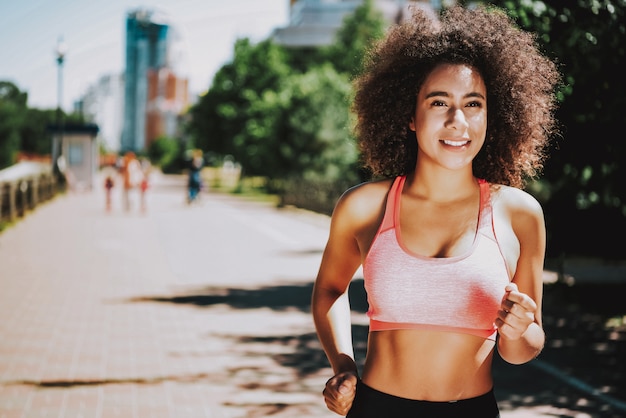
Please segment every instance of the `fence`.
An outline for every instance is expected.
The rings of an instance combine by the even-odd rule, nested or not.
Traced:
[[[17,218],[25,216],[28,211],[32,210],[40,204],[50,199],[58,192],[59,188],[49,163],[29,162],[20,162],[6,169],[0,171],[0,224],[15,221]]]

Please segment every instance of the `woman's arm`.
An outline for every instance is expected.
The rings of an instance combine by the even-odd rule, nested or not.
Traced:
[[[350,307],[347,293],[350,282],[359,266],[375,233],[382,214],[382,207],[389,184],[383,182],[376,184],[370,183],[359,186],[348,191],[340,198],[335,208],[331,222],[329,238],[322,259],[312,296],[312,312],[318,336],[334,372],[334,376],[327,381],[323,393],[328,409],[344,417],[350,409],[355,396],[358,372],[354,358],[351,329]],[[381,205],[375,205],[376,200]]]
[[[325,248],[313,291],[312,300],[312,313],[319,339],[333,369],[336,374],[347,371],[356,372],[352,342],[350,308],[347,291],[353,276],[360,265],[361,258],[358,244],[356,240],[354,220],[345,194],[338,202],[333,214],[328,241]]]
[[[545,341],[541,314],[543,290],[543,275],[546,241],[546,233],[543,212],[538,202],[529,194],[516,190],[505,198],[512,229],[519,242],[519,255],[514,276],[511,284],[507,288],[496,323],[499,332],[498,349],[502,358],[511,364],[522,364],[535,358],[543,348]]]

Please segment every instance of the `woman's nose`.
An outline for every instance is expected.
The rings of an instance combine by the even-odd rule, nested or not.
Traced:
[[[461,109],[453,108],[450,111],[449,118],[447,121],[446,127],[453,129],[462,130],[467,128],[468,124],[465,115]]]

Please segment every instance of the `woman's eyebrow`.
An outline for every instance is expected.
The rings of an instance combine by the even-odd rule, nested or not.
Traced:
[[[444,97],[449,97],[449,95],[447,92],[443,91],[434,91],[429,93],[424,97],[427,99],[433,97],[443,96]]]
[[[429,93],[424,97],[427,99],[433,97],[450,97],[450,96],[447,92],[443,91],[434,91]],[[476,97],[485,100],[485,99],[484,95],[478,92],[471,92],[467,94],[462,97],[465,98]]]
[[[472,92],[470,93],[469,93],[464,96],[465,98],[474,97],[479,98],[485,100],[486,100],[485,96],[482,94],[478,92]]]

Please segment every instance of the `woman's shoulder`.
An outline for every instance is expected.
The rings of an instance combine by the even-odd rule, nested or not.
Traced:
[[[348,217],[356,221],[366,221],[379,216],[380,213],[385,204],[387,195],[391,186],[393,179],[378,180],[365,182],[352,187],[344,192],[339,199],[336,205],[333,213],[333,217]]]
[[[349,206],[366,207],[371,205],[372,201],[374,201],[385,198],[391,186],[393,179],[384,179],[380,180],[375,180],[362,183],[352,187],[345,191],[338,201]]]
[[[516,212],[541,213],[542,209],[538,200],[530,193],[524,190],[515,187],[503,185],[493,185],[491,186],[494,203],[509,211]]]
[[[492,193],[492,205],[494,212],[498,215],[506,217],[518,235],[525,230],[528,231],[538,228],[543,228],[544,220],[544,215],[542,207],[538,200],[530,193],[524,190],[510,186],[498,185]]]
[[[494,227],[500,246],[508,261],[511,272],[516,272],[518,260],[521,254],[534,254],[538,257],[545,249],[545,222],[542,207],[536,198],[528,192],[515,187],[500,185],[492,188],[492,202]]]

